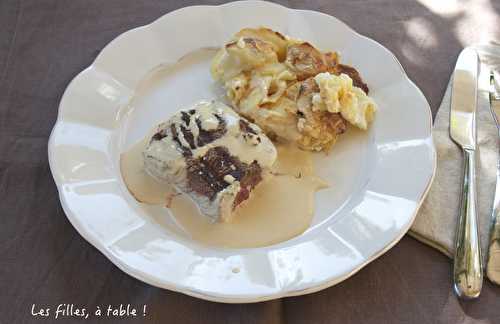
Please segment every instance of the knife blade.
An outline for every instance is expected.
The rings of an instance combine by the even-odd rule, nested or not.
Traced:
[[[500,163],[499,156],[497,159],[497,176],[495,193],[493,203],[490,234],[488,252],[488,256],[486,269],[486,273],[489,279],[496,284],[500,284]],[[490,78],[490,108],[498,130],[500,140],[500,83],[500,75],[495,71],[491,71]]]
[[[476,181],[475,168],[476,132],[476,115],[479,60],[477,53],[472,48],[465,48],[458,57],[453,77],[450,113],[450,135],[454,142],[462,148],[464,157],[463,190],[459,210],[459,218],[455,240],[455,249],[453,273],[453,289],[459,298],[468,299],[477,298],[481,293],[483,278],[483,271],[477,217]]]

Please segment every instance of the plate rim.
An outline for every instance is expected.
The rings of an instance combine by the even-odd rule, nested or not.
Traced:
[[[231,303],[250,303],[271,300],[286,297],[297,296],[316,292],[325,289],[345,280],[352,276],[396,245],[408,231],[413,223],[418,212],[429,191],[436,174],[437,158],[436,150],[433,138],[433,125],[432,112],[427,99],[418,86],[411,80],[395,55],[379,42],[359,33],[337,17],[318,11],[306,9],[297,9],[279,4],[260,0],[246,0],[244,1],[235,1],[217,5],[198,5],[182,7],[162,15],[150,23],[130,29],[118,35],[105,45],[90,65],[78,73],[67,85],[59,103],[57,119],[51,131],[48,142],[48,155],[49,167],[54,179],[63,211],[71,224],[83,238],[108,258],[114,265],[127,274],[137,279],[153,286],[166,289],[202,299],[216,302]],[[71,89],[72,84],[91,69],[95,67],[96,63],[109,45],[129,33],[150,27],[158,21],[170,15],[177,14],[182,11],[197,8],[228,7],[242,3],[251,3],[257,5],[272,5],[286,10],[318,14],[334,19],[353,34],[379,47],[387,53],[398,66],[405,80],[425,102],[426,112],[429,118],[429,137],[431,141],[429,148],[432,154],[432,173],[420,197],[410,220],[394,239],[383,248],[369,256],[352,270],[343,275],[334,277],[323,282],[304,289],[288,290],[282,289],[278,292],[257,297],[236,297],[232,295],[208,294],[179,286],[169,284],[165,282],[159,282],[132,267],[116,256],[101,242],[94,240],[92,236],[79,221],[74,212],[69,209],[66,198],[61,192],[61,181],[57,178],[53,152],[55,131],[62,118],[61,109],[63,101]]]

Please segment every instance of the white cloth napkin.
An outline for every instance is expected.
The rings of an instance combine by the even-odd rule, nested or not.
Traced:
[[[449,135],[449,125],[451,84],[449,84],[435,119],[433,135],[437,151],[437,168],[435,178],[427,197],[421,207],[409,234],[421,241],[437,249],[450,257],[453,257],[456,227],[458,219],[459,203],[461,195],[463,174],[463,158],[461,149],[452,141]],[[489,108],[489,71],[491,67],[500,71],[500,45],[493,43],[471,46],[478,52],[481,62],[480,70],[477,115],[477,146],[478,150],[476,167],[479,211],[478,215],[479,229],[482,245],[483,259],[487,257],[487,245],[491,220],[491,212],[496,181],[496,166],[498,154],[498,144],[497,129]]]

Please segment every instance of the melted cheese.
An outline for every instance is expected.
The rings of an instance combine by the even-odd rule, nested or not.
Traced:
[[[373,120],[377,107],[374,101],[360,88],[353,86],[352,79],[344,73],[339,76],[326,72],[316,75],[314,79],[320,89],[320,93],[315,93],[312,98],[313,110],[325,110],[334,113],[340,112],[342,116],[353,125],[361,129],[366,130],[369,123]]]

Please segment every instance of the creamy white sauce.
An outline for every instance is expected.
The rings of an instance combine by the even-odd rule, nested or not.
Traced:
[[[175,221],[191,239],[207,245],[234,248],[247,248],[271,245],[290,239],[302,233],[310,226],[314,213],[314,193],[321,188],[325,188],[327,184],[315,175],[311,153],[288,146],[277,146],[278,152],[278,159],[272,169],[272,173],[263,180],[255,189],[248,200],[242,203],[236,210],[231,222],[225,222],[214,223],[200,213],[196,206],[186,194],[177,194],[168,184],[160,184],[144,172],[141,153],[145,146],[147,139],[136,144],[129,150],[121,155],[121,170],[123,178],[130,192],[140,203],[160,204],[170,209]],[[167,212],[164,217],[171,217]]]
[[[208,130],[217,129],[219,122],[214,113],[219,114],[225,120],[227,132],[221,137],[210,143],[192,150],[193,158],[201,157],[211,148],[219,146],[226,147],[231,155],[236,156],[243,162],[249,164],[256,160],[263,169],[269,168],[274,162],[276,158],[276,152],[274,146],[266,135],[260,134],[260,141],[258,141],[252,136],[243,137],[239,124],[241,117],[234,112],[231,108],[220,102],[202,101],[191,107],[196,110],[195,114],[190,117],[189,129],[193,135],[196,142],[200,131],[194,119],[198,118],[203,129]],[[154,141],[146,148],[146,154],[152,157],[148,162],[147,169],[155,177],[171,182],[175,184],[183,181],[181,169],[185,169],[185,160],[176,144],[173,140],[171,135],[158,141]],[[185,126],[181,118],[181,114],[176,114],[166,123],[159,126],[162,128],[169,128],[164,125],[176,125],[179,140],[184,147],[190,147],[180,128],[180,124]],[[254,125],[259,134],[261,131]]]
[[[149,136],[132,146],[127,152],[121,154],[120,161],[120,166],[122,177],[126,185],[130,192],[138,202],[150,204],[166,204],[169,196],[176,193],[175,189],[166,183],[159,183],[156,179],[145,172],[142,154],[146,146],[149,139]]]

